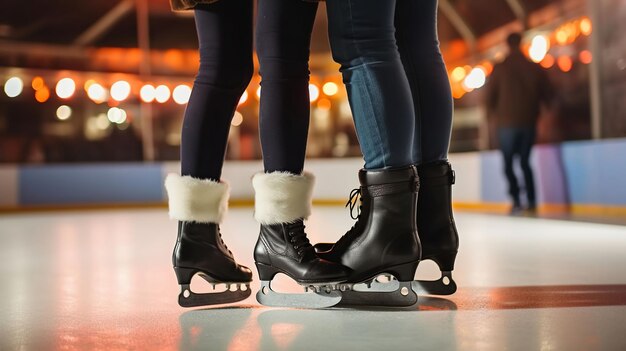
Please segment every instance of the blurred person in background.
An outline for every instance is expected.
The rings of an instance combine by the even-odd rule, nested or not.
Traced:
[[[521,51],[522,34],[518,33],[511,33],[506,40],[509,48],[509,54],[504,61],[495,66],[487,84],[486,97],[487,116],[496,120],[498,143],[504,159],[504,169],[508,184],[508,191],[512,201],[511,214],[518,214],[524,211],[520,198],[520,186],[514,171],[514,159],[518,156],[523,173],[525,189],[527,199],[526,210],[531,213],[536,212],[536,194],[533,173],[530,163],[530,154],[535,141],[537,121],[540,114],[541,105],[548,105],[552,97],[552,88],[545,71],[537,64],[529,60]]]
[[[253,0],[169,0],[174,10],[193,9],[199,44],[200,64],[183,120],[181,146],[181,174],[169,174],[165,183],[168,192],[170,217],[179,221],[178,237],[173,256],[173,265],[181,289],[179,305],[186,307],[241,301],[250,295],[249,285],[253,272],[247,267],[238,264],[222,239],[219,228],[228,207],[229,186],[221,177],[231,121],[239,101],[253,74]],[[255,202],[255,217],[261,224],[261,230],[254,254],[265,297],[271,299],[259,302],[270,304],[289,301],[289,297],[276,297],[268,282],[279,272],[283,272],[299,283],[319,284],[344,281],[348,271],[339,264],[321,260],[316,256],[304,230],[303,221],[310,215],[313,176],[303,171],[310,115],[309,84],[309,67],[310,41],[318,4],[299,0],[259,0],[256,28],[256,44],[260,67],[262,93],[260,101],[260,136],[265,171],[254,176]],[[237,289],[211,293],[194,293],[190,287],[191,278],[197,273],[211,283],[233,284]]]

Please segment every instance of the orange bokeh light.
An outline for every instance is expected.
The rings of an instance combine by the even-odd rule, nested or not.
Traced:
[[[33,78],[32,83],[32,88],[37,91],[38,90],[42,89],[45,85],[45,83],[42,77],[38,76],[37,76]]]
[[[558,58],[557,63],[558,66],[561,71],[568,73],[572,68],[573,64],[572,59],[568,56],[562,56]]]
[[[592,53],[588,50],[584,50],[580,52],[579,57],[580,62],[581,62],[584,64],[590,64],[592,61]]]
[[[548,53],[540,63],[541,66],[546,69],[553,67],[555,60],[553,56],[549,54]]]
[[[579,25],[581,33],[586,36],[590,35],[592,31],[592,24],[591,20],[587,17],[583,17],[585,18],[582,18]]]
[[[330,100],[326,98],[321,98],[317,103],[317,108],[324,110],[330,110],[332,105],[331,101]]]
[[[44,86],[39,89],[35,92],[35,98],[38,102],[43,103],[47,101],[50,97],[50,91],[48,87],[44,85]]]

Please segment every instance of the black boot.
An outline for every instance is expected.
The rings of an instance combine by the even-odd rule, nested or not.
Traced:
[[[417,303],[417,295],[412,291],[411,284],[420,259],[420,243],[416,227],[416,212],[419,183],[415,166],[391,170],[360,170],[359,177],[361,188],[352,192],[350,204],[354,205],[353,198],[360,193],[361,201],[360,213],[356,225],[327,251],[322,252],[323,247],[318,246],[318,257],[341,263],[353,270],[348,282],[354,284],[364,282],[369,285],[381,274],[388,273],[396,277],[400,284],[394,286],[393,290],[385,292],[374,289],[362,292],[345,292],[341,304],[366,304],[396,306],[409,306]]]
[[[256,297],[261,304],[272,306],[322,308],[333,306],[341,300],[341,293],[336,290],[337,284],[345,281],[350,270],[339,264],[318,258],[305,233],[303,219],[309,216],[313,179],[310,174],[298,175],[278,172],[258,174],[252,179],[255,192],[255,217],[261,224],[260,234],[255,249],[254,256],[262,286]],[[284,294],[273,291],[270,284],[277,272],[285,274],[298,283],[319,293],[299,294]]]
[[[249,284],[252,278],[252,273],[250,269],[244,266],[237,264],[231,252],[224,243],[221,236],[218,223],[222,220],[227,207],[228,193],[228,186],[223,183],[192,178],[188,176],[169,175],[166,180],[166,187],[168,192],[170,217],[178,220],[178,235],[172,258],[174,269],[182,291],[179,295],[179,304],[184,307],[188,307],[236,302],[243,300],[251,295]],[[214,286],[218,284],[226,284],[226,290],[222,292],[197,294],[190,289],[191,279],[196,273]],[[235,289],[230,289],[233,284]]]
[[[449,163],[444,161],[417,166],[420,182],[420,190],[417,214],[417,225],[422,246],[422,260],[432,260],[437,264],[442,272],[442,277],[435,281],[418,281],[415,288],[428,294],[447,295],[453,294],[457,288],[452,276],[455,260],[459,245],[458,234],[453,215],[451,187],[455,181],[455,174]]]

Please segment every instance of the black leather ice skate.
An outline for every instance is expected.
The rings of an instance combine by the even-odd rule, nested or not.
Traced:
[[[179,306],[188,307],[230,303],[243,300],[251,295],[250,284],[252,277],[251,269],[236,263],[231,251],[225,245],[219,230],[219,225],[227,209],[228,193],[228,186],[224,183],[198,179],[187,176],[169,175],[166,180],[166,187],[168,192],[170,217],[179,220],[177,241],[174,250],[172,259],[174,268],[181,291],[178,298]],[[225,284],[225,290],[220,292],[204,293],[194,293],[190,287],[192,277],[197,274],[211,284],[214,288],[219,284]]]
[[[422,246],[422,260],[432,260],[439,266],[442,275],[437,281],[414,281],[414,289],[420,293],[439,295],[451,295],[458,289],[452,277],[452,273],[459,245],[458,234],[453,215],[451,186],[455,183],[455,174],[448,162],[439,162],[419,166],[417,167],[420,180],[420,190],[417,213],[417,225]]]
[[[261,283],[261,289],[256,295],[259,303],[270,306],[316,308],[334,307],[341,299],[341,292],[337,290],[338,284],[346,281],[350,270],[340,264],[318,258],[306,234],[303,219],[309,216],[313,178],[311,174],[298,175],[276,172],[275,173],[257,174],[253,179],[255,194],[255,217],[261,224],[260,234],[255,249],[254,256]],[[283,273],[311,292],[307,293],[280,293],[273,290],[270,283],[277,273]]]
[[[359,175],[361,187],[353,191],[349,205],[354,206],[356,196],[360,194],[361,202],[360,213],[354,226],[336,244],[318,244],[318,257],[340,263],[352,269],[352,273],[347,284],[341,285],[344,290],[341,305],[411,306],[417,304],[417,295],[412,288],[412,283],[421,255],[420,243],[416,228],[416,212],[419,183],[415,167],[411,166],[405,168],[389,170],[360,170]],[[376,277],[389,273],[397,279],[398,283],[376,284]],[[361,282],[369,287],[361,290]]]
[[[457,229],[454,220],[452,208],[451,187],[455,181],[455,174],[448,162],[438,162],[417,167],[420,184],[417,211],[417,226],[422,249],[421,260],[432,260],[439,266],[442,276],[435,281],[415,280],[412,285],[414,290],[419,294],[444,295],[450,295],[457,291],[457,286],[452,277],[452,273],[459,245]],[[372,290],[393,290],[397,285],[393,283],[394,278],[390,275],[383,275],[381,279],[388,280],[382,285],[376,279],[367,283]],[[328,251],[333,247],[333,243],[319,243],[315,245],[316,252],[323,252]]]

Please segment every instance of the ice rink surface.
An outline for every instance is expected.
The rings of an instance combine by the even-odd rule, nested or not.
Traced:
[[[626,350],[626,227],[608,225],[462,213],[456,215],[461,238],[461,249],[454,274],[460,290],[448,298],[420,297],[420,307],[410,311],[334,309],[310,310],[268,308],[257,305],[254,295],[259,286],[256,270],[252,296],[239,304],[186,310],[177,305],[178,288],[169,258],[175,239],[176,223],[168,220],[165,210],[122,210],[112,211],[56,212],[0,215],[0,350],[67,350],[82,349],[117,350],[368,350]],[[258,230],[250,208],[232,208],[222,228],[225,240],[240,262],[253,267],[252,250]],[[317,207],[306,228],[312,241],[333,241],[353,224],[348,213],[340,207]],[[420,265],[417,276],[435,278],[439,273],[429,261]],[[285,290],[300,289],[285,279],[278,284]],[[194,282],[194,289],[203,289],[201,282]]]

